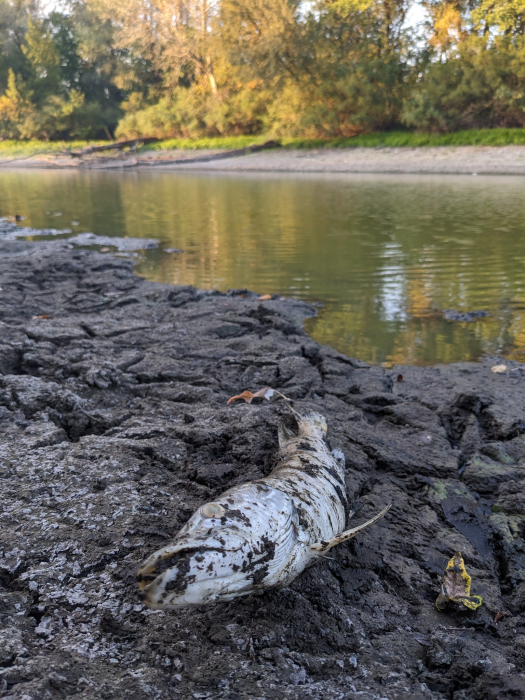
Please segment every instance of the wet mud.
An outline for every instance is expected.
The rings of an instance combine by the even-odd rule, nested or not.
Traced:
[[[492,374],[489,363],[429,367],[374,368],[314,342],[300,328],[313,309],[302,302],[276,299],[262,302],[249,292],[218,293],[146,282],[134,274],[131,261],[56,242],[3,241],[0,250],[0,697],[21,700],[71,698],[164,698],[376,700],[420,699],[487,700],[525,697],[525,374],[512,362],[506,374]],[[392,503],[392,509],[382,521],[303,572],[289,587],[224,603],[174,612],[150,611],[140,601],[134,575],[141,561],[168,542],[198,506],[231,487],[270,474],[278,449],[277,424],[288,412],[282,401],[225,405],[229,396],[270,385],[294,400],[298,409],[314,409],[326,415],[331,446],[342,448],[346,458],[346,489],[355,525]],[[459,550],[472,577],[472,593],[484,597],[477,612],[455,605],[440,613],[434,606],[446,562]]]

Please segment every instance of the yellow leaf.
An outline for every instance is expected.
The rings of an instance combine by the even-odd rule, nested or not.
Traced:
[[[449,560],[445,571],[442,580],[441,592],[436,600],[435,605],[438,610],[443,611],[449,602],[461,603],[471,610],[476,610],[482,603],[482,597],[478,595],[470,595],[471,583],[471,577],[467,572],[460,552],[456,552],[454,556]]]

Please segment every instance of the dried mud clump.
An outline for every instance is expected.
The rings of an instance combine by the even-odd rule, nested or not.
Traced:
[[[262,302],[249,292],[212,293],[146,282],[135,275],[128,260],[70,247],[64,241],[40,242],[3,241],[0,252],[0,697],[29,700],[68,698],[156,698],[400,700],[405,698],[471,700],[525,697],[525,435],[525,379],[521,371],[496,376],[487,364],[462,364],[429,368],[397,367],[387,372],[316,344],[300,328],[312,309],[305,303],[273,299]],[[305,407],[315,408],[327,416],[331,443],[344,451],[347,463],[346,486],[352,509],[364,520],[392,501],[393,507],[385,519],[305,572],[288,588],[223,604],[171,613],[149,611],[140,603],[134,578],[139,562],[169,541],[197,507],[231,486],[269,474],[277,451],[277,421],[286,412],[282,401],[225,405],[230,396],[270,385]],[[434,607],[446,562],[459,550],[483,604],[476,612],[461,606]]]

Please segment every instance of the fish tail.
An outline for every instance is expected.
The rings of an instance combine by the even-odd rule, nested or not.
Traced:
[[[322,438],[327,434],[327,425],[325,417],[318,413],[314,412],[308,412],[297,416],[296,416],[299,427],[299,434],[311,433],[313,429],[321,434]]]

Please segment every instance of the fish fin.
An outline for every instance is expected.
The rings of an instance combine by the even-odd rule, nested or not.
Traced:
[[[334,448],[331,453],[338,465],[344,470],[345,466],[346,462],[344,453],[338,448]]]
[[[392,504],[390,504],[382,510],[382,511],[366,522],[356,527],[341,533],[338,535],[326,541],[318,542],[310,546],[310,549],[322,553],[343,542],[354,537],[385,516],[390,509]]]
[[[297,414],[296,418],[299,426],[299,434],[305,433],[309,433],[313,427],[319,431],[323,437],[326,435],[328,429],[325,417],[318,413],[314,412],[308,412],[304,414]]]
[[[293,430],[286,426],[284,423],[280,422],[278,425],[278,439],[280,448],[284,447],[287,442],[296,437],[297,437]]]

